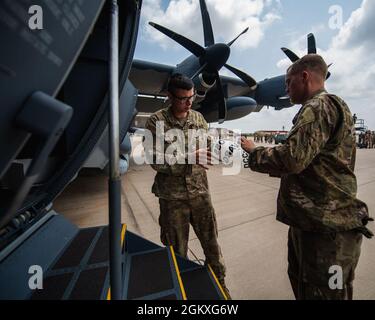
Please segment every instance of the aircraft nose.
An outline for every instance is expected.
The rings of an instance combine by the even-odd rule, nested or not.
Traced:
[[[217,43],[219,44],[215,44],[208,48],[206,50],[205,60],[206,60],[209,66],[218,70],[225,64],[229,57],[230,53],[230,48],[228,45],[221,43]]]

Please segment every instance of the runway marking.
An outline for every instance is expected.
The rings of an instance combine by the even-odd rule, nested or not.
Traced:
[[[276,218],[276,214],[274,211],[273,213],[267,214],[250,220],[246,221],[243,222],[235,225],[230,226],[220,229],[218,229],[219,232],[228,230],[236,227],[241,226],[245,224],[251,223],[251,222],[265,218],[269,216],[275,216]],[[197,239],[199,238],[195,237],[191,239],[190,238],[189,242],[195,240],[199,240]]]
[[[129,203],[129,200],[125,191],[123,187],[121,187],[121,192],[124,198],[123,204],[124,203],[127,210],[129,214],[130,219],[132,220],[132,225],[134,222],[135,229],[139,232],[141,232],[140,226],[139,225],[135,214]]]
[[[362,184],[357,185],[360,187],[360,186],[364,186],[372,183],[375,183],[375,180],[370,181]]]
[[[275,190],[279,190],[279,187],[273,187],[262,183],[251,181],[251,183],[255,183],[254,184],[266,187],[272,190],[272,191]],[[246,180],[241,177],[240,178],[242,180]]]
[[[158,224],[158,220],[156,219],[152,213],[151,209],[149,207],[140,194],[137,189],[134,185],[130,180],[129,178],[128,182],[133,188],[135,192],[139,198],[140,200],[147,210],[149,214],[152,218],[155,223]]]
[[[242,175],[236,175],[235,178],[235,180],[237,180],[239,179],[248,183],[251,183],[265,187],[271,190],[277,190],[280,188],[278,187],[270,186],[270,185],[262,183],[252,180],[249,179],[249,177],[245,177]],[[210,177],[209,180],[209,184],[211,180],[211,182],[212,184],[216,184],[216,181],[213,181],[214,178]]]

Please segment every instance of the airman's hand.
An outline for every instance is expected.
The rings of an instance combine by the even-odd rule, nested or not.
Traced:
[[[252,140],[249,140],[243,136],[241,138],[241,145],[242,149],[249,153],[254,149],[256,148],[256,146]]]

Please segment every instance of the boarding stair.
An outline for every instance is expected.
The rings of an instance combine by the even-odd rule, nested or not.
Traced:
[[[109,237],[108,226],[103,226],[80,229],[66,220],[63,216],[53,213],[31,234],[11,250],[0,256],[0,299],[62,300],[111,300],[110,288]],[[223,300],[227,298],[216,277],[209,265],[205,266],[183,258],[175,254],[172,247],[162,247],[126,229],[126,225],[123,225],[121,234],[122,248],[122,273],[123,285],[122,300]],[[43,288],[31,290],[29,286],[30,278],[34,275],[28,271],[31,265],[39,265],[43,271]]]

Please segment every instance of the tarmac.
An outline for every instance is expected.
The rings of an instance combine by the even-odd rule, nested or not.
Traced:
[[[212,200],[216,213],[219,231],[219,240],[227,269],[226,283],[233,299],[254,300],[290,300],[294,299],[287,274],[287,226],[275,220],[276,202],[280,179],[243,169],[238,175],[223,176],[221,166],[213,166],[207,171]],[[139,166],[133,164],[122,180],[122,221],[127,224],[128,229],[160,245],[158,220],[159,210],[158,199],[150,192],[155,173],[148,164]],[[83,172],[75,179],[55,201],[54,209],[65,216],[80,227],[87,227],[108,224],[107,178],[102,172]],[[371,239],[363,238],[362,251],[354,283],[354,299],[375,300],[375,238]],[[355,173],[358,181],[358,198],[367,203],[371,215],[375,217],[375,149],[358,149]],[[204,256],[199,242],[191,228],[189,244],[189,258],[203,264]],[[375,234],[375,223],[370,221],[369,227]]]

